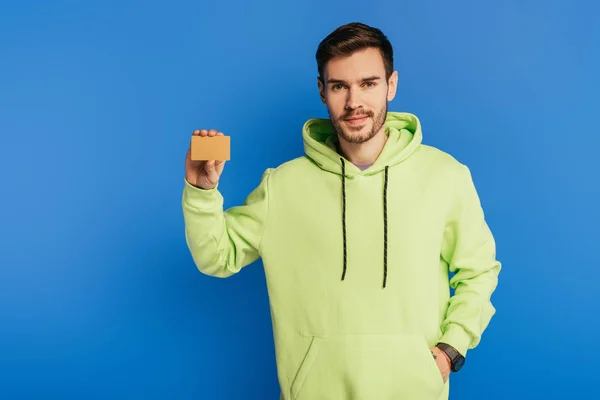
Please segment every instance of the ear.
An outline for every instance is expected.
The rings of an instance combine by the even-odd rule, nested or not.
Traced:
[[[398,73],[397,71],[394,71],[388,80],[388,91],[387,98],[388,102],[393,100],[395,96],[397,91]]]
[[[323,104],[326,105],[326,101],[324,93],[324,86],[323,81],[321,77],[317,77],[317,80],[319,92],[320,97]]]

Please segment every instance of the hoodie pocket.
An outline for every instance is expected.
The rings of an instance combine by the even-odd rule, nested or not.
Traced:
[[[435,361],[424,338],[417,335],[353,335],[331,336],[313,336],[304,358],[291,385],[291,394],[293,400],[344,399],[401,399],[438,400],[444,388],[444,381]]]

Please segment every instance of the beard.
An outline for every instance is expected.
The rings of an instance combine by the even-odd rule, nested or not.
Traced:
[[[329,112],[331,122],[335,130],[339,136],[349,143],[358,144],[365,143],[374,137],[380,130],[385,123],[388,110],[387,101],[385,107],[380,110],[376,115],[373,111],[363,111],[355,113],[350,112],[343,114],[340,118],[334,119]],[[345,125],[344,119],[351,117],[359,116],[360,115],[364,115],[368,117],[364,125],[356,127]],[[370,130],[362,132],[369,118],[373,121]]]

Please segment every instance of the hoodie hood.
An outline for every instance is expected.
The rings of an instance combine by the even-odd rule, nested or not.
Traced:
[[[387,112],[385,124],[385,133],[388,137],[383,149],[379,156],[372,166],[362,171],[347,160],[345,170],[340,159],[344,157],[338,153],[337,146],[339,139],[330,119],[316,118],[310,119],[304,124],[302,132],[305,152],[307,156],[323,169],[339,175],[343,173],[348,179],[358,175],[372,175],[401,162],[410,156],[418,147],[422,141],[421,125],[419,120],[414,114],[399,112]]]
[[[386,285],[388,272],[388,240],[387,199],[389,168],[408,158],[422,142],[422,136],[420,123],[417,117],[413,114],[397,112],[388,112],[385,123],[385,133],[388,138],[381,153],[372,166],[362,171],[337,152],[338,135],[329,119],[312,118],[304,124],[303,130],[304,148],[307,156],[324,170],[340,175],[342,233],[343,241],[343,254],[342,281],[346,277],[348,261],[348,246],[346,217],[347,213],[346,190],[346,179],[361,175],[369,176],[384,171],[384,183],[382,196],[383,208],[383,223],[384,227],[383,238],[383,289]]]

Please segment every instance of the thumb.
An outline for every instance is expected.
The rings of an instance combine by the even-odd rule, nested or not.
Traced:
[[[226,161],[224,160],[220,161],[216,161],[215,164],[215,169],[219,176],[222,174],[224,167]]]
[[[206,162],[205,167],[206,173],[209,180],[209,181],[214,182],[218,181],[220,175],[216,167],[216,161],[214,160],[210,160]]]

